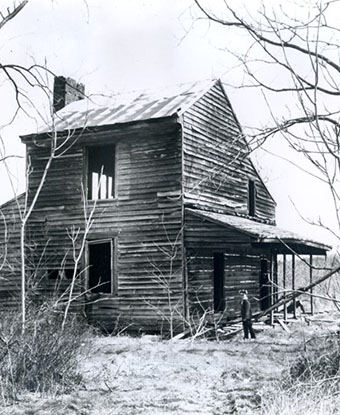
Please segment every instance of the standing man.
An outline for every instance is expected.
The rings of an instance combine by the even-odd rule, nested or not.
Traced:
[[[252,320],[251,322],[252,316],[251,304],[248,298],[247,291],[245,290],[240,292],[242,295],[241,310],[241,314],[243,327],[244,335],[244,339],[248,339],[248,336],[250,332],[250,334],[252,339],[255,339],[256,337],[255,333],[252,327]]]

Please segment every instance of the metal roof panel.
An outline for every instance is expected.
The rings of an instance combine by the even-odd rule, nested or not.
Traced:
[[[103,126],[122,123],[160,118],[182,113],[195,102],[217,82],[209,80],[185,84],[176,85],[171,87],[162,87],[154,90],[142,91],[137,91],[109,96],[97,96],[73,102],[57,112],[54,122],[56,131],[71,130],[81,128]],[[52,123],[39,128],[37,133],[45,133],[52,130]]]

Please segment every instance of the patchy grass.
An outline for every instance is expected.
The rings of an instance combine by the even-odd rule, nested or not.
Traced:
[[[309,326],[304,323],[295,323],[290,334],[277,327],[275,329],[269,328],[258,334],[256,342],[243,342],[241,334],[228,341],[189,340],[165,341],[156,336],[144,336],[137,338],[127,336],[109,337],[92,337],[89,347],[85,345],[79,358],[78,369],[82,376],[82,388],[48,398],[43,398],[36,394],[28,394],[20,396],[20,401],[0,411],[4,415],[69,415],[121,415],[144,414],[148,415],[177,414],[244,414],[293,415],[299,411],[310,415],[328,413],[334,413],[334,396],[321,395],[317,388],[308,390],[296,388],[283,390],[280,386],[283,374],[303,350],[311,338],[327,333],[326,324]],[[310,410],[319,400],[319,412]],[[309,404],[307,398],[314,398],[314,403]]]
[[[328,392],[323,389],[321,390],[315,385],[311,387],[304,384],[296,385],[293,389],[283,390],[278,387],[273,390],[271,395],[268,395],[262,404],[261,415],[299,415],[303,414],[314,415],[323,415],[338,414],[339,412],[340,398],[338,394],[330,391]]]

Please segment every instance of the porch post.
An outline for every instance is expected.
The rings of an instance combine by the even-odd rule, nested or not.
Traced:
[[[286,254],[284,254],[283,257],[283,293],[284,301],[286,298]],[[285,301],[284,304],[284,320],[287,320],[287,305]]]
[[[274,302],[278,301],[278,268],[277,255],[275,252],[273,255],[273,274],[274,288]]]
[[[296,255],[292,254],[292,290],[294,293],[295,289],[295,256]],[[296,298],[293,298],[293,317],[296,318]]]
[[[314,309],[313,294],[313,286],[310,290],[310,307],[311,315],[315,314],[314,313]],[[311,253],[310,258],[310,284],[312,284],[313,280],[313,256]]]

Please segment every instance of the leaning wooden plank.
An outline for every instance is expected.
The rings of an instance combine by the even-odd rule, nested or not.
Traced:
[[[302,320],[292,318],[288,318],[283,321],[286,323],[296,323]]]
[[[178,334],[173,337],[172,340],[173,341],[179,340],[183,338],[189,334],[190,334],[190,329],[189,329],[185,330],[185,331]]]
[[[223,328],[224,329],[229,329],[242,328],[242,324],[240,323],[235,323],[231,324]]]
[[[219,336],[221,339],[225,339],[229,337],[231,337],[236,334],[242,331],[244,329],[240,328],[238,328],[234,330],[227,333],[222,334]]]
[[[282,321],[284,320],[279,319],[277,320],[281,327],[288,333],[290,333],[290,331],[286,324]]]
[[[194,334],[193,334],[192,338],[194,339],[198,339],[197,338],[205,335],[210,332],[214,330],[214,328],[205,328],[207,329],[203,329],[199,331]]]

